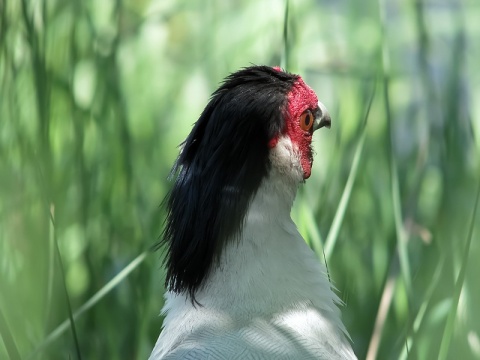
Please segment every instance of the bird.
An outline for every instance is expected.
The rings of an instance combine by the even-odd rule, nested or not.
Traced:
[[[255,359],[281,360],[294,359],[356,359],[348,332],[342,322],[339,307],[342,303],[331,284],[324,264],[318,259],[299,233],[290,213],[298,189],[311,175],[313,160],[312,138],[314,131],[331,125],[331,117],[315,93],[300,76],[277,67],[251,65],[228,75],[213,94],[184,142],[171,171],[172,188],[165,198],[166,216],[162,239],[159,246],[165,250],[166,288],[163,328],[150,356],[149,360],[208,359],[214,360]]]

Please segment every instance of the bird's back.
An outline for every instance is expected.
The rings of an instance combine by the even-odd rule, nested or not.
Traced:
[[[236,324],[228,325],[221,321],[218,326],[207,324],[200,326],[180,339],[169,351],[162,355],[161,348],[155,349],[150,359],[175,360],[185,359],[198,360],[206,359],[213,360],[243,360],[247,359],[264,360],[317,360],[321,359],[335,360],[356,359],[347,340],[341,332],[336,329],[314,308],[303,308],[299,305],[299,309],[290,310],[267,319],[257,318],[240,327]]]

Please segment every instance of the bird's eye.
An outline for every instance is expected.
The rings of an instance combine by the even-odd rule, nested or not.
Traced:
[[[314,121],[313,115],[311,111],[309,110],[307,110],[301,115],[300,120],[300,127],[305,131],[310,131],[313,125]]]

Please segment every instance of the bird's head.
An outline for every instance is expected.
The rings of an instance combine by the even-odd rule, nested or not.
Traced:
[[[252,66],[229,75],[214,93],[183,145],[181,152],[172,170],[172,174],[176,177],[174,186],[166,198],[167,216],[163,240],[167,250],[166,264],[167,268],[166,284],[170,291],[181,293],[186,292],[194,301],[196,291],[200,288],[218,259],[227,241],[233,239],[241,230],[249,204],[262,182],[274,167],[281,174],[299,183],[311,175],[313,157],[311,144],[313,132],[322,127],[330,127],[330,116],[311,88],[306,85],[300,76],[285,72],[280,69],[263,66]]]
[[[313,162],[312,141],[313,132],[322,127],[330,127],[331,123],[330,116],[323,104],[320,103],[315,93],[303,80],[300,76],[288,74],[295,78],[289,89],[285,97],[282,112],[282,131],[275,134],[269,141],[269,146],[275,153],[286,149],[275,149],[279,144],[279,140],[283,138],[283,143],[280,141],[280,146],[289,148],[287,152],[290,161],[285,161],[281,158],[277,161],[271,161],[273,165],[278,167],[284,171],[295,173],[295,170],[300,170],[303,179],[309,178],[311,174],[311,170]],[[274,68],[274,70],[281,72],[281,68]],[[290,165],[286,168],[285,169],[285,165]],[[275,156],[274,159],[279,158]]]

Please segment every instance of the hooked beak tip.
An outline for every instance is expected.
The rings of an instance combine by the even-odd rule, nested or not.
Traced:
[[[317,119],[314,129],[314,131],[319,129],[323,127],[330,128],[331,126],[331,119],[330,115],[325,107],[322,103],[319,103],[319,108],[321,112],[321,115],[319,119]]]
[[[320,128],[325,127],[330,129],[331,127],[331,119],[329,115],[327,113],[326,116],[322,117],[318,125],[319,127]]]

